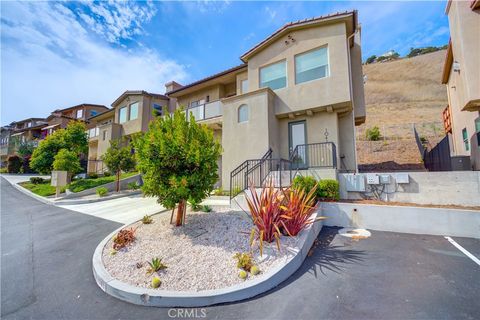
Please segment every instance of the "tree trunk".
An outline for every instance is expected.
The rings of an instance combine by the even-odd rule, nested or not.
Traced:
[[[120,190],[120,171],[119,169],[116,173],[116,192],[119,192]]]
[[[185,200],[181,200],[179,203],[177,210],[176,217],[176,226],[181,226],[183,225],[183,221],[186,209],[186,202]]]

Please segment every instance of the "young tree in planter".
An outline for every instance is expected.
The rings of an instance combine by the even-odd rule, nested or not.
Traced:
[[[52,171],[54,159],[60,149],[66,149],[75,152],[76,155],[84,154],[88,152],[88,141],[85,124],[75,121],[68,124],[67,129],[59,129],[41,141],[38,146],[33,152],[30,162],[30,167],[34,170],[40,173],[47,174]]]
[[[101,159],[105,164],[108,167],[109,171],[116,174],[116,191],[119,192],[120,190],[120,177],[121,171],[129,171],[135,168],[135,162],[134,157],[131,153],[131,148],[127,146],[122,147],[119,141],[113,141],[113,139],[110,143],[110,147],[107,149],[106,153],[102,155]]]
[[[148,131],[141,137],[134,140],[134,144],[136,148],[137,167],[143,174],[144,183],[142,190],[146,195],[157,197],[160,204],[173,211],[178,203],[176,218],[176,226],[183,225],[187,200],[193,203],[199,203],[210,194],[218,178],[217,170],[218,168],[217,161],[221,153],[221,147],[218,141],[213,137],[213,131],[204,125],[197,124],[194,119],[187,121],[185,115],[181,111],[177,110],[174,115],[156,119],[150,123]]]
[[[58,153],[54,156],[53,169],[56,170],[63,171],[67,171],[69,180],[70,180],[73,175],[77,173],[81,172],[82,168],[80,164],[80,161],[77,154],[73,151],[65,149],[60,149]]]

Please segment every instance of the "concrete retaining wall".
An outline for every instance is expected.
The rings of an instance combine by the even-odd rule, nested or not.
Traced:
[[[64,196],[63,199],[68,199],[86,196],[89,195],[96,194],[96,190],[100,187],[104,187],[108,189],[109,191],[110,192],[115,191],[116,187],[116,181],[110,183],[99,186],[79,192],[74,193],[70,193]],[[120,190],[125,189],[130,182],[134,182],[141,183],[141,176],[142,175],[138,174],[133,176],[120,180]]]
[[[465,237],[480,238],[480,211],[438,208],[393,206],[373,205],[345,203],[322,203],[322,215],[329,218],[323,221],[325,226],[335,226],[363,228],[382,231],[387,231],[407,233]]]
[[[381,200],[423,204],[434,204],[449,205],[447,204],[470,206],[480,206],[480,171],[452,171],[450,172],[408,172],[410,182],[407,184],[396,184],[395,179],[391,179],[391,183],[385,186],[388,194],[384,193]],[[366,197],[362,193],[356,192],[347,192],[346,181],[347,174],[338,174],[340,186],[340,194],[342,199],[361,199]],[[393,177],[398,173],[377,173],[380,174],[387,174]]]

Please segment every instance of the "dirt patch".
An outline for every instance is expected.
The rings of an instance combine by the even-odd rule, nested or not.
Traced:
[[[391,201],[387,202],[378,200],[368,199],[361,199],[359,200],[342,200],[339,202],[347,203],[370,204],[376,205],[397,206],[407,206],[420,207],[437,208],[458,209],[471,210],[475,210],[480,211],[480,206],[471,206],[449,205],[445,205],[423,204],[414,203],[396,202]]]

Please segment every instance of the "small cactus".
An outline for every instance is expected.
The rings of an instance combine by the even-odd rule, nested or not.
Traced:
[[[246,280],[247,276],[247,272],[245,270],[241,270],[240,272],[239,270],[239,277],[244,280]]]
[[[152,287],[155,288],[159,288],[161,284],[161,282],[160,278],[156,277],[155,276],[152,280]]]
[[[251,267],[250,271],[252,275],[258,275],[260,272],[260,268],[259,270],[258,266],[255,265]]]

